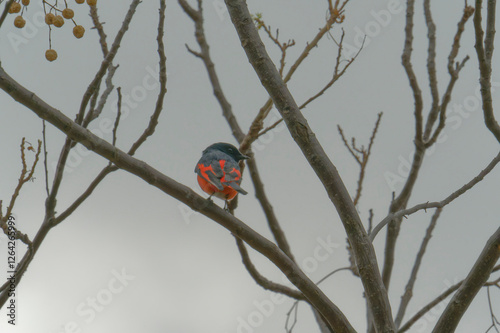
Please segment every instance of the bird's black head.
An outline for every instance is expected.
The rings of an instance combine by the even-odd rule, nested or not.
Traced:
[[[248,159],[251,157],[242,154],[236,147],[230,144],[226,143],[215,143],[205,149],[204,153],[209,151],[212,150],[216,150],[224,153],[230,156],[236,160],[236,161],[245,160],[243,159]]]

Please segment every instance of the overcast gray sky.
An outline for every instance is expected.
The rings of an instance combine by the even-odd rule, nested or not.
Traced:
[[[283,332],[286,315],[293,302],[265,291],[248,276],[229,232],[130,174],[118,171],[107,177],[87,202],[62,224],[52,230],[35,257],[18,290],[17,326],[8,325],[5,309],[0,312],[0,331],[17,333],[102,332]],[[384,113],[371,158],[358,211],[365,222],[371,207],[378,222],[386,215],[392,192],[401,190],[412,155],[414,128],[412,95],[400,61],[403,39],[405,0],[349,2],[344,23],[346,58],[353,56],[367,35],[362,52],[336,86],[304,110],[309,123],[353,194],[359,170],[339,138],[336,125],[340,124],[348,137],[356,136],[359,143],[366,143],[379,111]],[[168,0],[165,31],[168,79],[164,110],[155,134],[136,155],[172,178],[200,192],[193,170],[202,150],[216,141],[235,142],[214,98],[202,62],[185,51],[185,43],[196,49],[192,23],[174,0]],[[334,269],[348,265],[344,229],[321,184],[282,124],[256,142],[253,148],[267,192],[299,263],[313,280],[318,280]],[[24,31],[14,28],[10,16],[0,30],[0,59],[5,70],[16,80],[68,116],[75,117],[84,91],[100,66],[101,52],[85,6],[73,5],[78,23],[86,27],[85,37],[78,41],[72,36],[70,23],[52,33],[52,44],[60,58],[51,64],[43,58],[48,45],[48,30],[40,21],[43,11],[34,0],[25,16],[28,23]],[[498,144],[484,126],[480,106],[472,24],[468,22],[458,58],[471,57],[462,72],[450,103],[449,122],[437,145],[426,158],[410,204],[440,200],[475,176],[498,152]],[[498,226],[498,191],[500,171],[494,170],[482,183],[444,209],[424,261],[408,313],[409,317],[443,290],[465,277],[490,235]],[[158,1],[142,1],[115,61],[120,64],[114,79],[114,85],[123,87],[124,111],[118,135],[118,147],[127,150],[146,126],[158,92],[156,40]],[[245,131],[267,97],[243,52],[222,0],[204,1],[206,35],[222,86],[242,127]],[[0,197],[6,205],[16,184],[20,168],[19,145],[23,136],[33,144],[41,137],[41,120],[2,91],[0,95]],[[280,40],[294,39],[297,45],[288,50],[287,64],[292,63],[324,23],[327,1],[249,1],[251,13],[261,12],[267,24],[280,29]],[[337,50],[332,38],[325,38],[299,69],[288,85],[299,105],[330,81]],[[432,213],[420,213],[405,219],[398,245],[390,298],[395,312],[417,251]],[[365,331],[365,307],[360,281],[349,272],[340,272],[320,285],[360,332]],[[80,146],[70,157],[56,211],[62,212],[84,189],[106,163]],[[437,62],[440,88],[443,92],[448,81],[446,60],[463,6],[435,1],[432,6],[437,29]],[[34,182],[26,184],[16,205],[17,227],[33,238],[43,219],[45,186],[43,172],[39,165]],[[267,237],[271,236],[246,173],[242,185],[250,194],[240,198],[237,216]],[[429,109],[429,96],[425,68],[426,36],[420,0],[417,4],[414,52],[414,65]],[[481,291],[463,319],[457,333],[485,332],[490,323],[486,294]],[[128,2],[98,1],[99,12],[111,44],[128,6]],[[101,117],[88,128],[110,141],[109,123],[115,119],[116,92],[112,93]],[[47,136],[50,178],[65,136],[48,123]],[[255,265],[270,279],[281,282],[284,276],[263,257],[251,251]],[[317,330],[309,308],[301,303],[295,333]],[[429,332],[446,302],[414,326],[411,332]],[[0,236],[0,276],[6,272],[6,235]],[[384,229],[375,241],[379,263],[383,264]],[[269,52],[277,62],[280,52],[266,40]],[[493,85],[500,88],[500,74],[494,67]],[[500,310],[498,290],[493,292],[495,309]],[[266,125],[279,118],[274,109]],[[494,106],[498,109],[498,91],[493,92]],[[332,33],[338,39],[338,26]]]

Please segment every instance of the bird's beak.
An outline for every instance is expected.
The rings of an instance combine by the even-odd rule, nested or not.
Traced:
[[[249,159],[252,158],[246,155],[241,154],[241,159]]]

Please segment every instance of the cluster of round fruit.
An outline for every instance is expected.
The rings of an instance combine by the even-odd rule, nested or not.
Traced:
[[[72,20],[74,24],[73,35],[77,38],[82,38],[85,32],[84,26],[78,25],[73,19],[74,15],[74,11],[66,6],[68,2],[64,1],[66,8],[63,9],[57,8],[57,1],[55,5],[51,5],[46,0],[42,0],[45,9],[47,4],[49,11],[45,16],[45,22],[49,27],[49,29],[53,26],[59,28],[63,26],[66,20]],[[22,6],[26,7],[30,4],[30,0],[16,0],[11,5],[8,12],[12,14],[20,13],[14,20],[14,26],[18,28],[22,28],[25,26],[26,22],[22,15],[23,15],[24,9]],[[45,56],[48,61],[53,61],[57,59],[57,52],[50,47],[45,53]],[[95,6],[98,0],[86,0],[88,5]],[[74,0],[78,4],[83,4],[85,0]],[[52,33],[50,29],[48,34]]]

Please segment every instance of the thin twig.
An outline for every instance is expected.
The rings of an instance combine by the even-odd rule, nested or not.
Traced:
[[[424,14],[428,33],[427,34],[428,41],[427,64],[427,69],[429,80],[429,85],[432,98],[431,109],[427,118],[427,122],[423,138],[425,142],[428,138],[433,124],[439,112],[439,94],[436,69],[436,26],[433,20],[430,5],[430,0],[424,0],[423,4],[424,10]]]
[[[266,33],[271,40],[277,45],[281,52],[280,64],[279,71],[280,75],[283,75],[283,71],[285,66],[286,52],[288,48],[294,46],[296,41],[292,40],[288,40],[285,44],[279,41],[279,29],[275,29],[277,30],[274,36],[271,31],[271,27],[265,24],[264,20],[262,19],[261,15],[257,14],[253,18],[257,25],[257,29],[263,28]]]
[[[285,322],[285,330],[287,333],[291,333],[297,322],[298,316],[298,307],[299,303],[298,302],[294,302],[294,303],[290,309],[287,313],[287,318]],[[293,313],[293,321],[290,325],[289,322],[291,317],[292,311]]]
[[[114,66],[112,65],[108,68],[107,75],[105,81],[106,87],[99,97],[99,89],[98,87],[92,96],[91,105],[88,113],[83,122],[82,126],[87,128],[90,123],[91,122],[99,117],[107,102],[107,100],[112,91],[113,91],[114,87],[112,80],[117,69],[118,69],[119,65]],[[75,145],[73,143],[72,147]]]
[[[376,134],[378,130],[381,120],[383,113],[381,112],[377,115],[377,119],[372,131],[367,150],[363,146],[359,149],[356,145],[354,136],[352,139],[352,143],[350,144],[347,142],[342,129],[339,124],[337,127],[342,140],[345,146],[354,158],[360,167],[360,171],[358,179],[356,193],[353,199],[353,202],[355,206],[357,205],[361,196],[363,183],[368,162],[369,158],[371,154],[371,149],[374,143]]]
[[[165,96],[167,92],[167,80],[166,59],[164,43],[163,39],[164,35],[165,17],[166,5],[165,0],[160,0],[159,19],[157,31],[157,50],[159,58],[159,76],[160,90],[158,94],[154,110],[147,127],[138,139],[132,146],[128,152],[130,155],[134,155],[137,150],[147,139],[150,136],[154,134],[160,116],[163,109],[163,104]]]
[[[470,6],[465,6],[462,17],[457,26],[457,31],[454,37],[451,49],[448,58],[448,71],[450,75],[450,80],[444,94],[440,105],[434,105],[435,102],[433,94],[433,105],[429,114],[426,125],[424,136],[425,146],[428,147],[432,146],[437,140],[437,139],[444,128],[446,123],[446,113],[448,105],[451,99],[453,88],[459,77],[460,72],[469,59],[469,56],[464,57],[462,61],[457,64],[455,60],[458,54],[460,47],[460,42],[463,32],[465,29],[465,24],[474,12],[474,8]],[[439,124],[432,134],[431,133],[437,117],[439,113]]]
[[[464,280],[463,280],[451,286],[430,302],[421,309],[407,321],[404,325],[399,328],[398,333],[403,333],[407,331],[421,318],[429,311],[444,300],[461,286]],[[500,265],[493,267],[491,273],[495,272],[500,270]]]
[[[262,275],[258,271],[251,261],[248,252],[244,243],[239,237],[235,237],[236,243],[245,267],[254,280],[263,288],[277,293],[283,294],[292,298],[296,300],[305,300],[304,295],[300,291],[292,289],[283,285],[273,282],[267,279]]]
[[[296,322],[297,310],[300,300],[296,300],[292,305],[288,312],[287,313],[287,319],[285,325],[286,328],[287,326],[288,328],[291,311],[295,309],[295,319],[291,326],[287,329],[287,332],[291,332],[291,331],[295,325]],[[316,282],[316,286],[320,284],[337,273],[343,271],[351,271],[353,267],[343,267],[334,270],[326,275]]]
[[[491,285],[487,286],[487,297],[489,310],[492,323],[491,325],[486,332],[486,333],[490,331],[493,327],[497,333],[500,333],[499,328],[498,330],[497,324],[500,324],[494,313],[492,304],[491,299],[490,291]]]
[[[442,210],[442,208],[438,208],[433,215],[430,223],[427,229],[414,263],[411,273],[406,286],[405,291],[401,298],[401,301],[395,320],[396,327],[399,327],[404,317],[406,310],[413,295],[413,290],[417,279],[417,275],[421,265],[423,257],[432,236],[432,233],[436,225]]]
[[[491,172],[500,161],[500,152],[479,174],[467,183],[444,199],[440,201],[434,202],[428,202],[419,204],[414,206],[410,208],[401,210],[394,213],[391,213],[386,217],[375,227],[370,235],[370,239],[373,241],[376,236],[381,229],[390,222],[399,218],[413,214],[421,210],[425,210],[431,208],[442,208],[447,205],[473,187],[482,180],[487,175]]]
[[[90,8],[90,15],[94,24],[94,28],[97,30],[99,37],[99,42],[101,46],[102,53],[105,58],[109,52],[108,47],[106,40],[107,37],[104,31],[103,24],[100,22],[97,10],[97,6],[89,6]]]
[[[48,197],[49,193],[49,187],[48,168],[48,164],[47,166],[48,160],[48,154],[46,144],[46,127],[45,120],[42,120],[42,138],[43,142],[44,160],[44,165],[45,183],[45,187],[47,195]]]
[[[117,34],[109,51],[106,55],[102,62],[100,67],[91,83],[89,85],[86,91],[83,96],[78,114],[77,115],[75,121],[78,124],[82,124],[87,106],[90,99],[95,92],[99,86],[102,79],[107,71],[109,66],[111,66],[114,59],[121,45],[122,40],[129,27],[131,21],[135,13],[137,6],[140,4],[141,0],[132,0],[127,13]]]
[[[422,125],[423,119],[422,112],[423,106],[422,93],[415,73],[411,61],[411,57],[413,49],[413,29],[414,25],[413,21],[414,17],[414,6],[415,0],[408,0],[407,2],[406,19],[404,48],[402,56],[402,63],[407,75],[414,98],[415,104],[415,108],[414,112],[415,116],[415,140],[416,144],[422,142]]]
[[[26,143],[25,139],[23,136],[20,147],[22,167],[20,176],[17,184],[11,197],[10,202],[6,209],[6,212],[2,219],[1,224],[3,229],[5,225],[6,220],[10,217],[14,208],[16,200],[19,195],[22,188],[25,183],[31,180],[34,174],[40,156],[41,150],[42,141],[38,139],[38,146],[35,155],[35,157],[30,169],[28,170],[25,153],[26,151],[25,143]],[[4,229],[4,233],[7,230]]]
[[[116,146],[117,134],[117,130],[118,128],[121,115],[122,97],[121,91],[121,87],[118,87],[117,90],[118,95],[117,106],[117,114],[113,128],[112,133],[112,143],[115,147]]]

